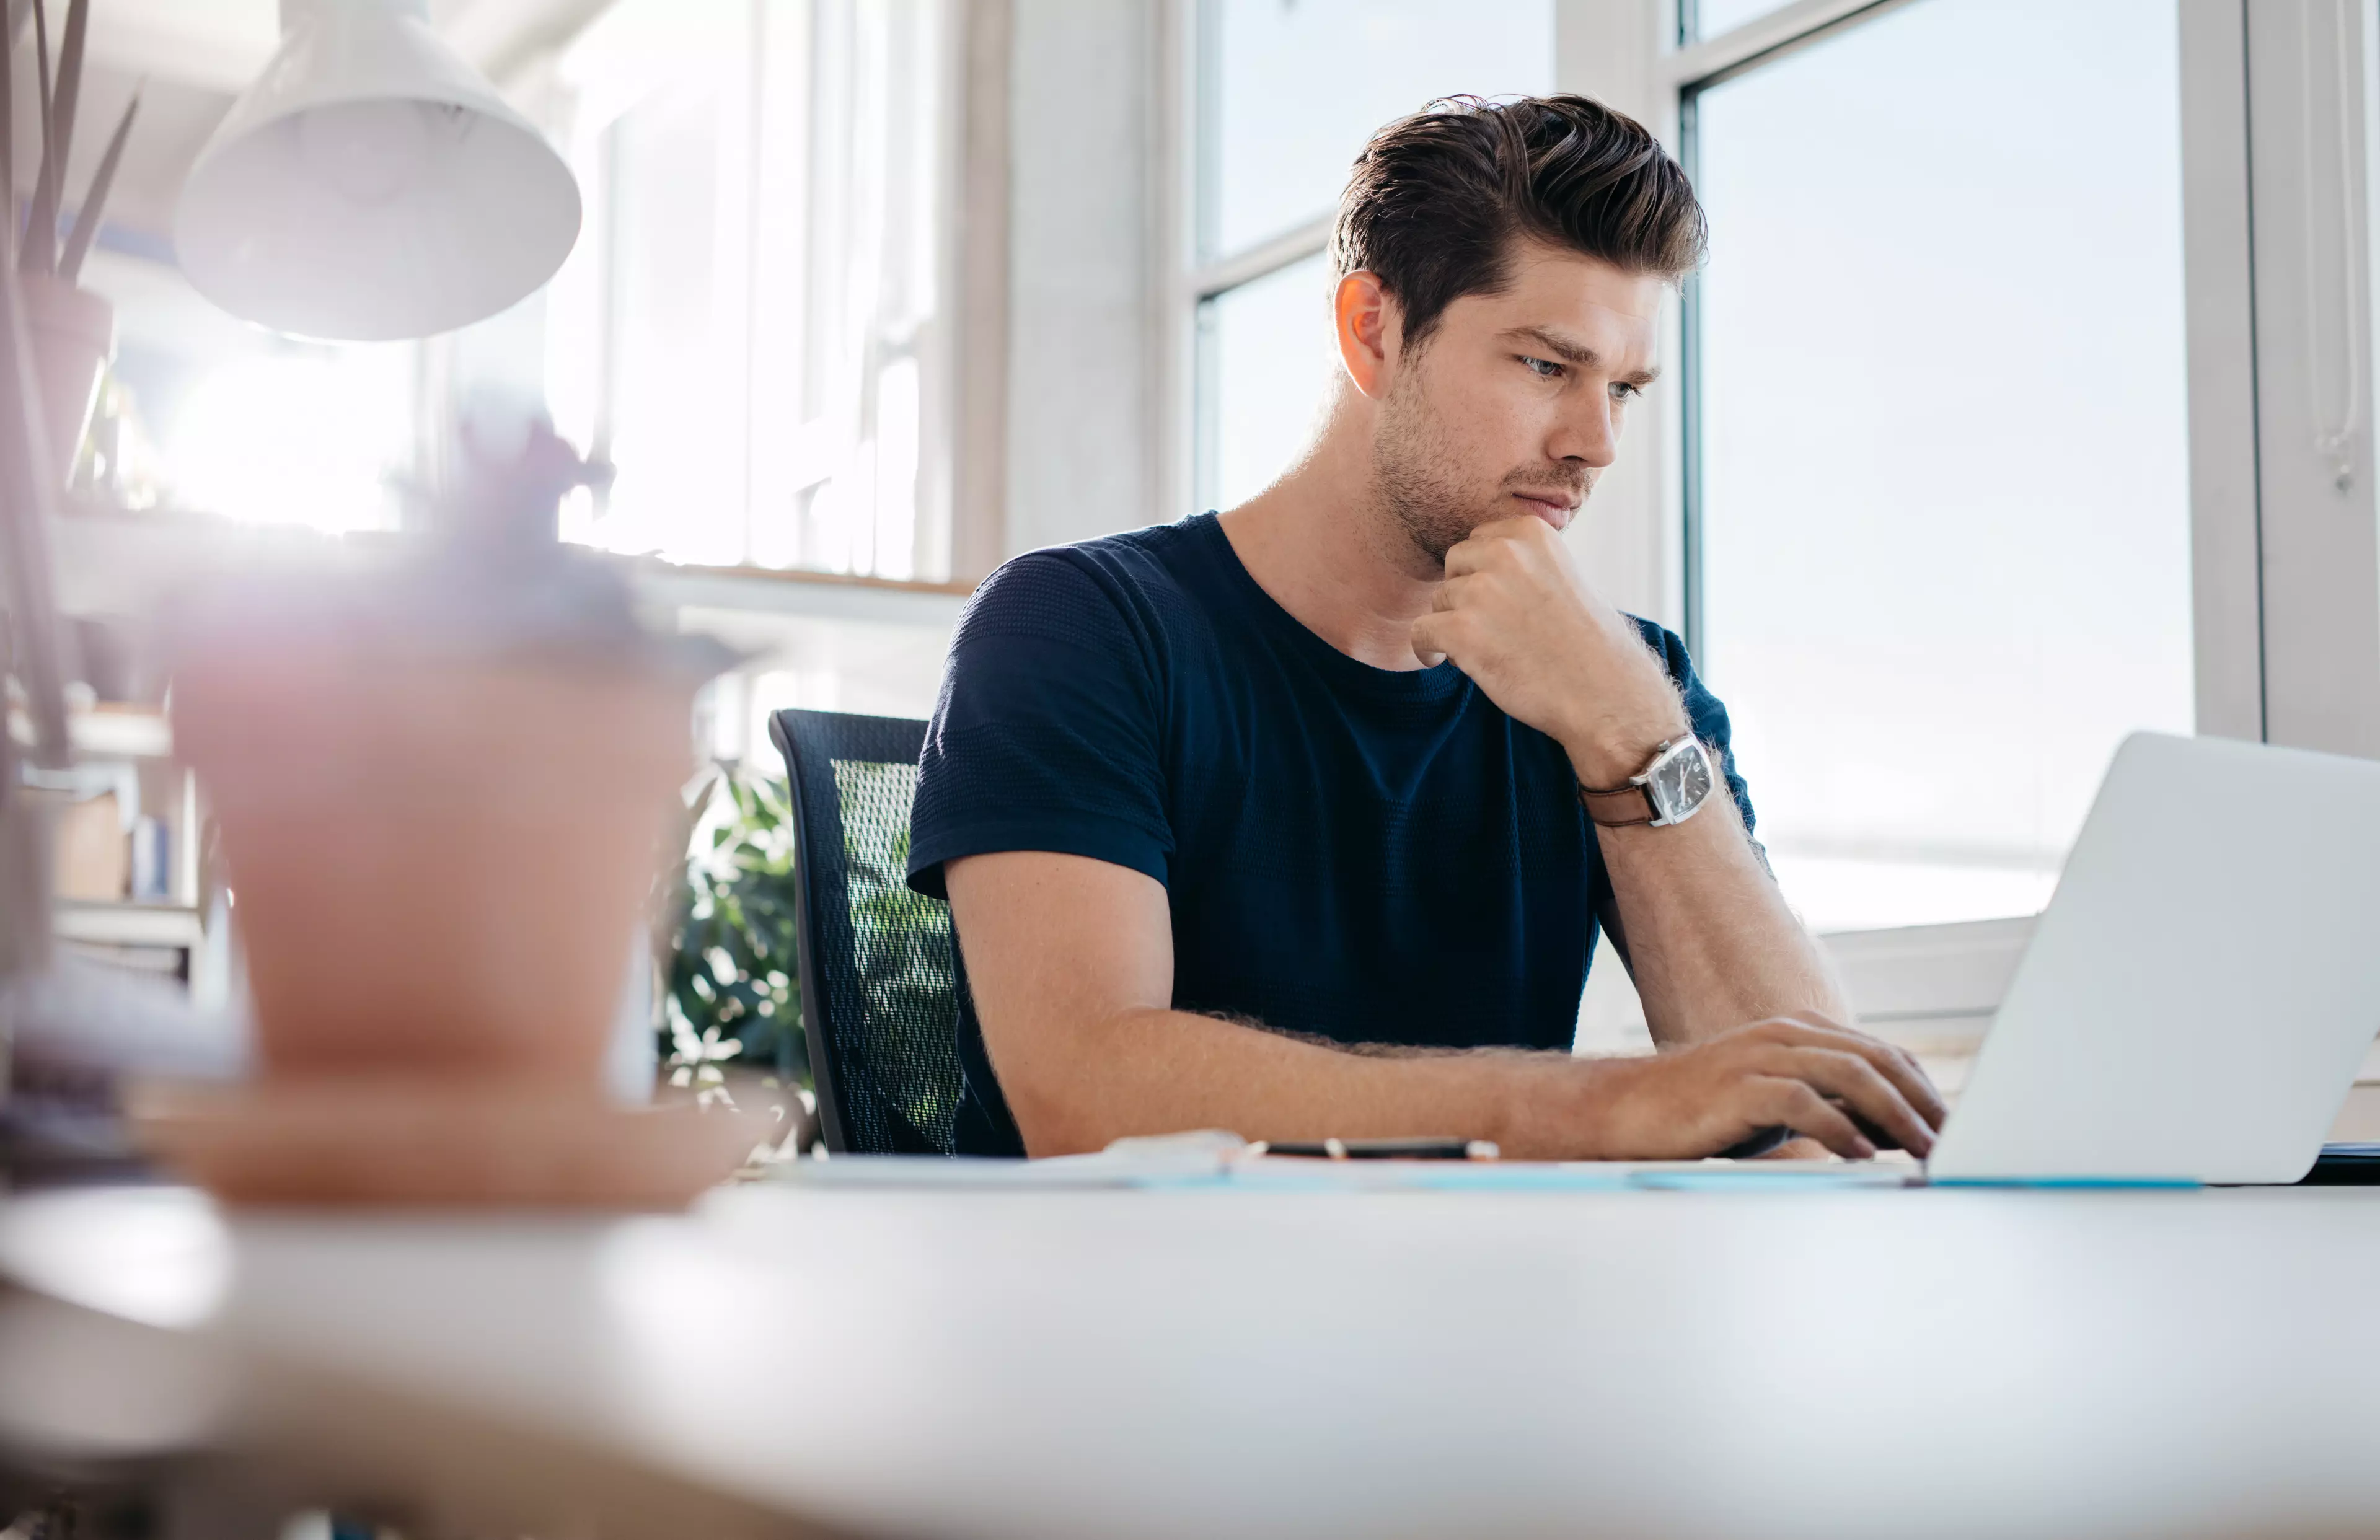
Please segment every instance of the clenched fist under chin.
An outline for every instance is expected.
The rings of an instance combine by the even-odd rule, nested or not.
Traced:
[[[1448,552],[1445,581],[1437,591],[1433,612],[1414,624],[1412,644],[1426,664],[1449,658],[1507,714],[1552,736],[1567,749],[1582,782],[1595,787],[1616,785],[1641,770],[1656,746],[1690,731],[1677,689],[1633,622],[1588,587],[1558,534],[1541,519],[1524,515],[1485,524]]]

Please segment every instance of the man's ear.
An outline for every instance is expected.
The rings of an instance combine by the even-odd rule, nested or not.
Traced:
[[[1341,360],[1354,386],[1366,397],[1377,399],[1386,394],[1393,377],[1393,357],[1400,341],[1401,321],[1395,302],[1386,292],[1376,273],[1359,269],[1342,277],[1334,295],[1335,340]]]

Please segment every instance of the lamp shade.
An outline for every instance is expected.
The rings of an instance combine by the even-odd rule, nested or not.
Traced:
[[[580,195],[566,165],[530,122],[510,108],[430,27],[425,0],[282,0],[283,43],[259,79],[233,105],[188,175],[176,215],[176,246],[184,271],[199,291],[232,313],[297,335],[363,342],[425,336],[471,323],[521,300],[550,278],[568,254],[581,224]]]

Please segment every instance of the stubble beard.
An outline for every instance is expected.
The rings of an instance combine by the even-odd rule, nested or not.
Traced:
[[[1428,404],[1418,382],[1419,370],[1409,370],[1401,376],[1383,403],[1374,442],[1373,467],[1376,498],[1393,528],[1436,568],[1442,571],[1447,553],[1482,522],[1475,512],[1477,498],[1467,493],[1455,473],[1456,455],[1443,421]]]
[[[1382,405],[1372,448],[1375,495],[1393,534],[1441,573],[1449,552],[1483,525],[1511,514],[1500,496],[1506,490],[1544,491],[1555,481],[1582,503],[1591,492],[1596,478],[1592,470],[1573,477],[1530,476],[1517,472],[1490,486],[1466,486],[1457,467],[1461,463],[1452,436],[1427,399],[1416,368],[1402,375]]]

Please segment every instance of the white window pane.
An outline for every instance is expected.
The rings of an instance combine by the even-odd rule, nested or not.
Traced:
[[[614,329],[610,360],[613,455],[618,467],[606,515],[592,533],[597,542],[611,550],[657,552],[673,561],[732,565],[744,556],[745,513],[738,398],[741,350],[721,317],[715,276],[721,212],[717,181],[722,139],[737,127],[721,112],[716,93],[692,81],[665,88],[625,115],[611,131]]]
[[[2029,912],[2041,906],[2116,744],[2132,728],[2190,732],[2193,719],[2175,0],[1923,0],[1705,92],[1695,108],[1700,187],[1712,220],[1712,259],[1701,284],[1706,673],[1735,713],[1740,748],[1787,895],[1822,929],[1935,922]]]
[[[807,64],[820,93],[807,143],[789,135],[783,149],[805,148],[808,177],[798,233],[811,264],[807,284],[787,288],[805,304],[798,380],[788,347],[778,371],[785,402],[799,401],[799,443],[790,454],[763,436],[755,448],[767,494],[756,517],[763,527],[785,524],[802,567],[904,578],[941,574],[919,572],[920,515],[942,516],[935,489],[922,484],[927,398],[935,386],[923,373],[940,300],[936,285],[941,242],[939,12],[924,5],[884,6],[841,1],[814,10],[818,58]],[[760,368],[778,339],[763,334]],[[759,279],[763,293],[778,282],[764,267]]]
[[[1318,254],[1216,297],[1200,307],[1199,496],[1203,506],[1226,509],[1248,499],[1276,479],[1310,437],[1332,377],[1327,258]]]
[[[1552,90],[1553,3],[1549,0],[1202,0],[1203,105],[1200,250],[1207,257],[1232,253],[1331,212],[1355,154],[1379,127],[1442,95],[1542,94]]]
[[[165,426],[161,466],[176,506],[253,523],[298,526],[330,533],[393,529],[401,523],[393,478],[408,470],[413,450],[415,355],[410,344],[287,346],[223,360],[200,374],[180,395]]]
[[[587,236],[550,294],[549,402],[565,430],[605,444],[618,472],[606,499],[575,495],[563,511],[564,538],[699,564],[747,564],[938,579],[948,568],[949,352],[940,281],[948,241],[944,6],[857,0],[685,6],[678,0],[619,0],[572,46],[562,66],[584,113],[574,151],[589,194]]]
[[[1780,7],[1787,0],[1692,0],[1692,39],[1712,39]]]

